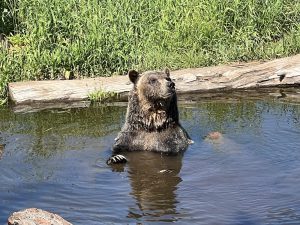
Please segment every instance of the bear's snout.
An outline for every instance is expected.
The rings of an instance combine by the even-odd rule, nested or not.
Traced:
[[[168,81],[167,86],[170,88],[174,89],[175,87],[175,83],[171,81]]]

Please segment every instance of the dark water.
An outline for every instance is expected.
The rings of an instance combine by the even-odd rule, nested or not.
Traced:
[[[59,214],[75,225],[112,224],[186,224],[223,225],[292,224],[300,224],[300,105],[263,100],[247,101],[243,100],[229,103],[211,101],[180,106],[180,116],[182,123],[195,142],[183,156],[165,156],[145,152],[126,154],[130,162],[124,167],[120,166],[112,168],[106,165],[105,161],[110,154],[110,148],[117,133],[120,129],[125,115],[125,107],[92,107],[85,109],[74,109],[66,111],[52,111],[24,114],[14,114],[7,108],[0,108],[0,143],[5,145],[0,161],[0,224],[4,225],[12,212],[31,207],[35,207]],[[215,142],[204,138],[211,131],[223,132],[223,137]]]

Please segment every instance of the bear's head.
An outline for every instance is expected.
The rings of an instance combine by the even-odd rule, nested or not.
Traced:
[[[170,77],[170,73],[169,69],[165,69],[163,72],[151,71],[146,72],[141,74],[134,70],[130,70],[128,74],[130,80],[134,85],[134,91],[138,98],[141,105],[154,109],[166,109],[171,104],[172,100],[176,100],[175,84]]]

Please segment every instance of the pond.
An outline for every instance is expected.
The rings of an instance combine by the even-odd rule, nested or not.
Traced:
[[[194,224],[213,225],[300,224],[300,104],[281,101],[277,98],[242,99],[236,98],[226,98],[218,100],[208,98],[204,100],[196,100],[179,104],[181,122],[194,141],[183,156],[168,156],[152,153],[142,152],[126,154],[129,161],[126,165],[111,167],[106,165],[106,160],[110,155],[113,142],[124,121],[126,106],[95,106],[79,109],[53,110],[31,113],[14,113],[8,108],[0,108],[0,144],[5,146],[1,148],[0,165],[0,224],[4,225],[12,212],[27,208],[36,207],[58,214],[75,225],[112,224]],[[205,138],[208,133],[214,131],[222,132],[222,137],[216,140]]]

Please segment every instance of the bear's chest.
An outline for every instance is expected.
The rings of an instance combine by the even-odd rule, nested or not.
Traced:
[[[165,129],[171,121],[171,118],[168,117],[165,111],[161,110],[157,110],[159,111],[152,112],[142,113],[140,117],[140,121],[139,121],[142,127],[148,131],[151,131]]]
[[[132,139],[130,145],[132,146],[129,148],[136,150],[141,150],[161,152],[176,152],[180,149],[177,148],[183,148],[187,145],[187,141],[188,141],[183,131],[179,126],[174,126],[176,127],[169,128],[162,131],[157,132],[157,131],[153,132],[139,131]]]

